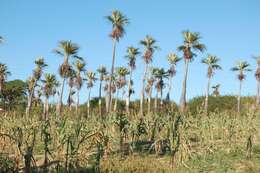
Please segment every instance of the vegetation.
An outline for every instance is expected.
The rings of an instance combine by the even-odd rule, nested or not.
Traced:
[[[170,69],[152,66],[155,51],[160,49],[156,40],[148,34],[139,44],[144,48],[142,53],[138,47],[128,46],[126,53],[127,66],[115,67],[116,45],[125,33],[125,27],[130,20],[119,11],[113,11],[111,15],[105,18],[112,24],[112,30],[110,34],[113,44],[111,67],[110,74],[105,66],[101,66],[96,70],[87,69],[85,59],[79,56],[79,46],[71,41],[60,41],[54,52],[64,58],[59,68],[60,83],[55,74],[46,73],[47,64],[42,57],[35,59],[36,66],[31,77],[26,82],[19,80],[7,81],[10,73],[6,64],[0,63],[0,160],[0,172],[98,172],[102,173],[119,172],[249,172],[260,172],[259,162],[260,158],[260,128],[259,93],[260,79],[259,70],[260,62],[259,57],[255,58],[258,65],[255,74],[257,81],[257,87],[256,97],[242,97],[242,82],[245,78],[245,72],[250,71],[247,61],[240,61],[230,70],[237,71],[240,84],[238,96],[221,96],[219,83],[211,87],[211,80],[216,70],[221,69],[218,57],[210,54],[201,61],[207,66],[207,87],[205,96],[196,97],[187,102],[186,95],[189,65],[194,60],[198,53],[203,53],[207,47],[201,43],[200,33],[187,31],[182,32],[184,42],[176,49],[182,52],[183,56],[170,52],[167,57]],[[177,63],[184,59],[184,76],[180,103],[176,104],[171,98],[172,90],[180,84],[172,83],[177,70]],[[136,60],[140,54],[145,65],[141,83],[140,99],[135,100],[131,99],[135,86],[133,79],[133,74],[136,67]],[[80,91],[85,84],[88,91],[85,105],[80,103]],[[99,84],[98,97],[92,97],[93,88],[98,80]],[[65,86],[68,85],[68,95],[67,104],[63,104]],[[50,98],[56,98],[57,102],[51,102]],[[4,40],[0,36],[0,43]],[[214,89],[212,94],[210,88]]]

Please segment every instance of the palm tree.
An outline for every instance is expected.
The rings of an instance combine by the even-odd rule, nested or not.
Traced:
[[[69,58],[72,57],[76,57],[77,59],[77,56],[76,56],[79,49],[78,45],[69,41],[60,41],[58,45],[58,48],[54,50],[55,53],[64,57],[64,60],[62,64],[59,69],[59,73],[62,78],[60,95],[59,94],[59,99],[57,107],[57,114],[59,118],[61,113],[62,107],[62,100],[63,96],[64,88],[65,81],[68,76],[69,69],[71,68],[71,67],[69,63]]]
[[[211,79],[213,76],[214,75],[214,71],[218,69],[222,69],[220,65],[218,63],[220,59],[216,56],[208,54],[207,58],[202,59],[202,63],[207,65],[208,67],[207,72],[208,82],[206,91],[205,102],[204,108],[206,113],[207,113],[208,109],[208,100],[210,87],[210,83]]]
[[[220,85],[221,84],[217,84],[212,86],[213,91],[213,95],[216,97],[220,95],[219,91]]]
[[[29,88],[28,101],[27,99],[26,115],[28,116],[30,112],[32,104],[33,96],[34,98],[35,87],[37,86],[37,82],[39,81],[41,77],[43,72],[43,67],[44,69],[47,65],[44,60],[44,58],[40,57],[36,59],[34,63],[35,63],[36,67],[33,71],[33,75],[31,79],[29,81],[31,86]]]
[[[139,49],[137,48],[135,48],[131,46],[127,48],[127,55],[125,56],[128,61],[129,71],[130,74],[128,82],[128,89],[126,103],[126,109],[129,114],[129,109],[130,99],[132,92],[132,74],[134,69],[135,71],[136,65],[136,56],[140,54]]]
[[[79,102],[79,94],[83,84],[83,80],[81,74],[81,73],[86,71],[85,69],[86,63],[81,60],[76,60],[75,65],[74,63],[76,70],[76,76],[75,83],[77,91],[77,96],[76,107],[76,111],[78,114]]]
[[[183,52],[184,62],[185,62],[184,77],[182,87],[182,92],[180,102],[180,110],[183,114],[185,112],[186,104],[186,96],[187,82],[188,70],[189,64],[193,59],[196,55],[194,52],[197,51],[202,52],[206,49],[205,45],[200,43],[200,38],[201,40],[200,34],[196,32],[185,31],[183,33],[182,32],[184,40],[183,45],[179,46],[178,49],[178,50]]]
[[[43,117],[44,120],[48,120],[49,118],[49,97],[54,95],[56,91],[56,89],[58,86],[59,85],[57,79],[56,81],[56,76],[52,74],[48,74],[48,73],[44,75],[44,80],[42,80],[43,84],[43,88],[42,88],[44,96],[45,96],[44,110]]]
[[[8,70],[7,66],[5,64],[1,63],[0,64],[0,94],[2,94],[2,93],[6,79],[7,79],[7,76],[11,74]]]
[[[144,46],[145,48],[143,56],[142,56],[145,63],[145,68],[143,77],[142,82],[141,90],[140,105],[140,112],[143,116],[143,105],[144,97],[145,83],[147,76],[148,65],[152,62],[153,55],[155,50],[160,48],[154,44],[156,44],[156,40],[150,36],[148,34],[143,41],[142,39],[140,42],[140,44]]]
[[[251,69],[249,69],[250,64],[249,64],[245,61],[241,61],[237,62],[236,66],[230,69],[233,71],[237,71],[239,72],[238,76],[237,76],[240,83],[239,87],[239,91],[237,99],[237,110],[238,114],[240,113],[241,95],[242,85],[242,81],[245,79],[246,75],[245,76],[244,72],[249,71],[251,71]]]
[[[260,99],[259,97],[260,93],[260,56],[256,56],[258,57],[254,57],[256,61],[258,66],[256,72],[255,71],[255,75],[257,82],[257,87],[256,100],[256,104],[258,107]]]
[[[120,89],[122,89],[122,99],[124,95],[124,92],[125,94],[124,88],[126,84],[126,75],[130,73],[129,72],[127,68],[125,67],[119,67],[117,68],[116,69],[116,73],[118,77],[116,80],[117,94],[115,101],[114,107],[114,111],[118,110],[117,109],[118,96]]]
[[[97,71],[99,74],[99,82],[100,80],[99,89],[99,111],[101,117],[102,115],[102,90],[103,82],[108,73],[107,72],[106,67],[102,66],[101,66],[97,69]]]
[[[91,90],[94,85],[94,83],[96,80],[95,73],[91,71],[87,71],[86,73],[87,81],[87,87],[89,91],[88,96],[87,107],[88,109],[87,116],[91,115],[90,114],[90,102]]]
[[[110,76],[108,92],[108,99],[106,107],[107,112],[109,112],[111,109],[111,91],[112,77],[114,73],[115,56],[116,46],[116,42],[119,42],[120,38],[121,38],[124,36],[125,32],[125,28],[124,28],[129,22],[128,18],[121,13],[122,12],[115,10],[117,11],[113,11],[111,15],[106,17],[108,20],[112,25],[112,30],[110,34],[111,39],[112,37],[113,42],[112,59],[112,63]]]
[[[156,101],[155,106],[155,110],[157,110],[157,101],[158,93],[160,93],[160,107],[162,107],[163,103],[163,89],[165,86],[164,80],[166,77],[167,79],[169,75],[167,71],[164,70],[164,68],[154,68],[152,73],[153,73],[156,80],[156,82],[155,86],[157,90],[156,98],[155,101]]]
[[[169,77],[169,84],[168,97],[170,101],[170,95],[172,87],[172,79],[174,75],[175,77],[176,71],[176,67],[177,63],[182,59],[176,55],[177,54],[171,53],[167,56],[167,59],[170,65],[170,67],[168,71]]]

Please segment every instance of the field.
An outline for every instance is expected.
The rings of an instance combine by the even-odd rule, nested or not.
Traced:
[[[226,111],[218,112],[213,112],[207,115],[202,111],[194,115],[190,114],[183,116],[171,111],[165,112],[152,113],[141,117],[137,114],[133,114],[129,115],[122,112],[115,112],[110,114],[105,117],[101,117],[96,114],[91,114],[89,117],[79,116],[68,110],[64,112],[63,116],[59,120],[54,113],[48,121],[42,121],[39,113],[33,112],[31,117],[23,117],[16,112],[10,112],[1,117],[1,133],[0,149],[1,153],[0,160],[1,164],[0,171],[5,172],[11,172],[26,169],[35,172],[125,172],[244,172],[260,172],[260,113],[253,109],[247,111],[240,115],[235,112]]]

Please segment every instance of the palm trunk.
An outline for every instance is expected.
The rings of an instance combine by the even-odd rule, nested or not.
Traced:
[[[62,101],[64,89],[65,82],[66,78],[64,77],[62,81],[61,91],[58,104],[56,112],[59,120],[59,117],[60,119],[62,108]]]
[[[32,98],[34,93],[35,87],[37,82],[35,81],[33,85],[31,93],[29,94],[28,99],[26,111],[26,115],[27,117],[30,113],[32,102]]]
[[[102,80],[100,80],[99,91],[99,112],[101,118],[102,116]]]
[[[260,98],[259,99],[260,89],[260,80],[258,80],[257,83],[257,88],[256,101],[256,106],[260,105],[259,104]]]
[[[160,92],[160,106],[162,109],[163,103],[163,89],[161,87]]]
[[[128,93],[126,101],[126,108],[128,114],[129,112],[130,99],[131,93],[130,94],[131,91],[131,86],[132,74],[132,70],[130,67],[130,74],[128,84],[128,91],[127,95]]]
[[[144,94],[144,88],[145,90],[144,86],[145,88],[146,73],[147,75],[148,64],[146,64],[143,78],[142,83],[141,90],[140,105],[140,114],[143,115],[143,108]]]
[[[154,102],[154,109],[156,113],[157,110],[157,104],[158,96],[158,92],[157,90],[156,95]]]
[[[205,103],[204,108],[207,115],[208,112],[208,99],[209,95],[210,83],[211,78],[209,76],[208,78],[208,82],[206,92],[205,99]]]
[[[87,107],[88,108],[87,113],[88,118],[90,114],[90,98],[91,92],[91,88],[89,88],[88,98]]]
[[[239,91],[237,99],[237,113],[240,114],[241,98],[241,94],[242,86],[242,80],[240,80],[239,87]]]
[[[115,57],[116,45],[116,39],[113,39],[113,45],[112,58],[112,62],[111,71],[109,83],[108,90],[109,94],[108,92],[108,104],[106,106],[106,111],[109,112],[111,111],[111,101],[112,93],[111,89],[112,79],[114,72]]]
[[[78,115],[79,103],[79,91],[81,90],[77,89],[77,97],[76,110],[76,111]]]
[[[72,95],[72,86],[71,88],[70,86],[69,91],[68,104],[70,112],[72,109],[72,101],[71,103],[72,97],[71,99]]]
[[[150,114],[151,110],[151,104],[152,90],[152,86],[149,91],[148,102],[148,114]]]
[[[172,79],[174,78],[170,77],[169,80],[169,88],[168,92],[169,100],[170,102],[171,97],[170,96],[172,88]]]
[[[46,97],[45,100],[44,107],[43,120],[47,121],[49,118],[49,108],[48,97]]]
[[[119,92],[119,89],[117,89],[116,93],[117,91],[116,96],[114,106],[114,111],[118,110],[117,109],[117,105]]]
[[[188,67],[189,63],[188,60],[185,59],[185,69],[184,78],[182,86],[182,93],[180,101],[180,112],[183,113],[185,112],[186,106],[186,93],[187,81],[188,71]]]

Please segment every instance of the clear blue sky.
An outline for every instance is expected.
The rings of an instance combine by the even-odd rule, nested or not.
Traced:
[[[126,35],[120,42],[117,48],[116,59],[116,66],[127,65],[124,57],[127,46],[131,45],[140,47],[139,41],[144,38],[146,34],[151,34],[157,41],[162,50],[155,53],[154,57],[153,66],[167,67],[166,55],[172,51],[176,52],[176,47],[182,43],[181,31],[188,29],[192,31],[197,31],[201,33],[203,37],[201,42],[207,45],[207,51],[205,54],[201,54],[192,62],[188,79],[188,90],[187,94],[188,98],[204,94],[206,86],[206,66],[200,63],[201,59],[208,53],[216,55],[220,57],[223,70],[216,73],[213,80],[212,84],[221,83],[221,94],[236,94],[238,89],[238,83],[234,73],[229,70],[237,60],[247,60],[252,66],[252,70],[257,67],[251,55],[260,55],[260,44],[259,40],[260,34],[260,0],[188,0],[184,1],[170,0],[127,0],[97,0],[93,1],[87,0],[28,0],[24,1],[18,0],[0,0],[0,35],[6,39],[6,43],[0,46],[0,62],[7,64],[13,75],[8,79],[25,79],[32,74],[33,62],[37,56],[43,56],[49,65],[46,72],[57,73],[58,65],[62,62],[62,58],[52,53],[52,51],[60,40],[71,40],[79,44],[81,48],[79,55],[85,57],[88,64],[87,69],[96,70],[99,65],[103,64],[110,68],[111,64],[111,41],[108,35],[111,29],[110,23],[105,20],[104,16],[108,15],[115,9],[122,11],[130,20],[130,24],[126,28]],[[180,63],[177,68],[178,72],[173,82],[173,91],[171,94],[175,101],[179,102],[181,88],[181,84],[183,77],[183,63]],[[243,95],[254,95],[256,88],[256,82],[252,71],[248,75],[243,87]],[[134,74],[134,78],[136,93],[134,97],[139,97],[141,76],[144,66],[140,57],[137,62],[137,69]],[[86,84],[82,91],[81,102],[85,102],[87,98]],[[96,83],[93,95],[97,95],[98,88]]]

